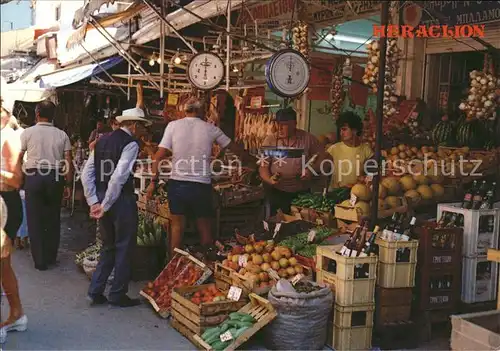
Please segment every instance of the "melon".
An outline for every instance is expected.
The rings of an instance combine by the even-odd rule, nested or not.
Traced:
[[[465,122],[461,124],[457,127],[456,136],[457,143],[461,146],[466,146],[472,148],[481,148],[484,144],[486,132],[483,122],[479,120],[474,120],[469,122]]]
[[[340,202],[340,206],[345,207],[352,207],[351,204],[350,200],[344,200],[341,204]]]
[[[378,195],[379,199],[385,199],[387,196],[387,188],[381,184],[379,184],[379,188],[378,192],[379,196]]]
[[[389,208],[396,208],[401,206],[402,202],[401,203],[401,198],[394,196],[388,196],[385,200],[385,202]]]
[[[432,190],[435,197],[439,198],[444,196],[445,190],[443,186],[439,184],[433,184],[430,186]]]
[[[443,119],[433,128],[432,133],[432,138],[435,145],[447,145],[451,140],[454,133],[453,132],[453,126],[452,122],[447,119]]]
[[[413,190],[409,190],[404,194],[406,198],[408,198],[412,205],[414,205],[418,204],[421,200],[422,198],[420,194],[417,190],[411,189]]]
[[[400,182],[404,190],[406,191],[414,189],[416,189],[417,185],[416,181],[415,181],[411,175],[406,175],[400,179]]]
[[[359,208],[362,215],[365,216],[369,215],[370,211],[370,207],[369,203],[368,203],[364,201],[359,201],[355,204],[355,208]]]
[[[382,180],[382,185],[387,188],[389,196],[390,195],[397,195],[400,191],[400,184],[398,179],[394,177],[389,177]]]
[[[429,178],[424,175],[420,174],[418,175],[416,175],[413,177],[417,184],[422,185],[426,185],[430,183],[430,182]]]
[[[433,192],[430,186],[426,185],[419,185],[417,189],[417,192],[421,195],[422,199],[427,200],[428,200],[432,199],[433,195]]]
[[[351,195],[355,195],[359,200],[364,201],[370,201],[371,199],[371,191],[369,187],[367,185],[358,183],[353,186],[351,190]]]

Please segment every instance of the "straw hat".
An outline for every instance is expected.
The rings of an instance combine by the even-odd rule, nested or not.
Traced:
[[[133,121],[146,123],[144,124],[147,126],[153,125],[151,121],[145,118],[145,115],[143,110],[139,108],[133,108],[131,109],[125,110],[123,111],[121,116],[116,116],[116,120],[120,123],[127,121]]]

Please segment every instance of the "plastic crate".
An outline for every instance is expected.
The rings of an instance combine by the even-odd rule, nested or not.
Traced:
[[[441,218],[443,212],[459,213],[464,216],[463,239],[462,254],[468,257],[486,256],[487,250],[489,248],[497,248],[498,246],[499,231],[500,225],[500,209],[498,208],[483,210],[468,210],[459,207],[461,203],[456,203],[452,204],[438,204],[437,218]],[[493,217],[493,231],[480,233],[481,224],[487,221],[489,216]],[[498,207],[496,203],[494,207]]]
[[[376,312],[376,324],[381,326],[386,325],[392,323],[409,321],[411,314],[411,302],[406,305],[394,306],[385,306],[377,307]]]
[[[374,304],[355,306],[341,306],[336,303],[334,310],[334,318],[328,325],[328,331],[326,344],[334,349],[338,351],[345,350],[367,350],[371,348],[373,326],[374,308]]]
[[[316,274],[316,282],[330,286],[334,294],[336,303],[340,305],[348,306],[374,303],[374,295],[376,283],[376,279],[343,280],[339,279],[333,274],[327,271],[318,271]]]
[[[498,264],[495,262],[488,261],[487,258],[464,258],[462,273],[462,281],[461,298],[464,303],[471,303],[493,301],[497,299],[498,269]]]
[[[418,266],[422,271],[427,272],[434,270],[453,269],[461,266],[462,256],[463,230],[460,228],[437,228],[436,222],[425,222],[414,229],[419,238],[418,259]]]
[[[398,288],[415,287],[416,263],[379,263],[378,267],[377,280],[377,285],[386,288]]]
[[[413,288],[388,288],[376,287],[376,302],[377,308],[380,306],[394,306],[407,305],[412,303],[413,295]]]
[[[364,304],[369,304],[374,302],[374,298],[376,282],[377,256],[363,257],[344,257],[336,252],[343,246],[341,245],[333,246],[318,246],[316,264],[317,265],[316,278],[317,282],[330,285],[335,294],[336,303],[345,306]]]
[[[461,283],[461,264],[453,270],[420,271],[416,281],[417,288],[415,291],[417,294],[417,298],[415,302],[418,304],[417,309],[421,311],[441,310],[446,309],[454,312],[458,305],[460,299]],[[451,283],[449,287],[440,282],[448,281],[448,279]]]
[[[417,251],[419,242],[418,240],[402,241],[388,241],[381,239],[377,238],[376,243],[379,248],[379,262],[386,263],[417,263]]]

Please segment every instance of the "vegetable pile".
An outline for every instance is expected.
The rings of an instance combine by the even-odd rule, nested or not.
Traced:
[[[201,336],[204,341],[211,346],[212,349],[216,351],[221,351],[225,349],[247,330],[253,326],[257,321],[249,314],[238,312],[229,313],[229,319],[225,321],[219,326],[207,329]],[[222,341],[223,335],[229,332],[231,337],[230,340]]]
[[[319,286],[311,283],[312,282],[306,281],[298,281],[300,282],[296,283],[294,287],[295,289],[298,293],[309,293],[321,290],[323,288]]]
[[[335,205],[349,198],[350,194],[349,188],[338,188],[329,193],[325,196],[317,194],[306,194],[300,195],[295,199],[293,200],[292,205],[300,207],[310,208],[326,212],[333,212]]]
[[[158,246],[162,244],[163,240],[163,227],[158,216],[154,219],[139,212],[139,220],[137,236],[137,246]]]
[[[198,305],[205,303],[217,302],[226,300],[226,294],[219,290],[213,284],[208,287],[202,290],[194,292],[195,293],[187,294],[185,297],[195,304]]]
[[[309,232],[304,232],[288,238],[280,242],[279,245],[290,248],[295,253],[305,257],[312,258],[316,255],[317,244],[322,242],[326,239],[332,235],[332,230],[328,228],[321,227],[313,229],[315,233],[314,239],[312,242],[308,242]]]
[[[469,94],[466,101],[460,104],[459,108],[466,113],[467,119],[469,121],[476,119],[495,119],[495,111],[500,97],[496,92],[500,85],[500,81],[494,75],[475,70],[469,74],[471,80],[470,85]]]
[[[100,243],[94,243],[88,247],[83,251],[77,254],[76,253],[75,264],[82,267],[84,259],[87,259],[91,261],[95,261],[98,260],[102,246]]]

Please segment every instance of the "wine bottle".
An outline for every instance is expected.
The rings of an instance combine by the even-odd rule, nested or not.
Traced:
[[[452,212],[448,222],[445,226],[447,228],[455,227],[457,226],[457,222],[459,218],[459,213],[456,212]]]
[[[444,228],[447,224],[449,220],[451,217],[451,213],[447,211],[443,211],[441,217],[437,223],[437,227],[440,228]]]
[[[350,256],[354,244],[354,247],[358,236],[358,233],[361,229],[361,223],[359,223],[356,227],[353,232],[345,242],[340,251],[340,254],[344,256]]]
[[[496,186],[496,182],[493,182],[492,184],[487,191],[484,197],[480,206],[480,209],[492,209],[495,198]]]
[[[465,209],[471,209],[472,207],[473,198],[477,190],[477,180],[474,180],[472,187],[467,191],[464,197],[461,207]]]
[[[358,236],[358,240],[356,243],[355,251],[354,249],[351,253],[351,256],[356,257],[354,256],[359,256],[363,249],[367,239],[368,225],[367,221],[365,221],[363,226]]]
[[[398,218],[398,220],[394,228],[393,233],[394,240],[398,241],[401,240],[402,234],[403,236],[403,228],[404,214],[400,214]]]
[[[472,205],[472,209],[474,210],[478,210],[480,208],[484,198],[485,198],[488,188],[486,181],[483,181],[479,189],[473,197]]]
[[[377,236],[380,230],[380,226],[375,226],[374,230],[366,241],[364,246],[360,255],[360,257],[364,257],[369,256],[373,251],[374,253],[375,241]]]
[[[382,232],[382,239],[388,241],[392,241],[393,239],[393,235],[396,222],[397,218],[397,213],[394,213],[391,220]]]
[[[414,217],[411,218],[408,228],[406,228],[406,229],[401,237],[401,240],[406,241],[412,240],[415,237],[414,232],[414,227],[416,223],[416,218]]]

